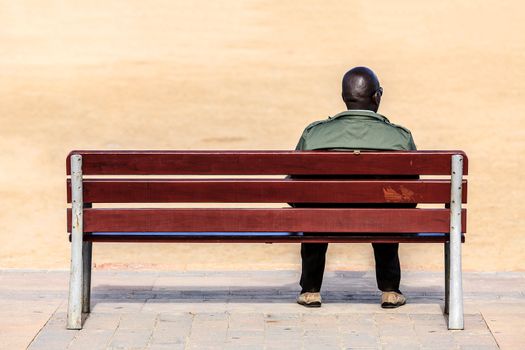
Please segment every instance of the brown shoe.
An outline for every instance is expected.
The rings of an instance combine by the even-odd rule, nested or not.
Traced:
[[[396,308],[405,304],[406,302],[406,298],[403,294],[395,292],[384,292],[382,293],[381,302],[381,307],[384,308]]]
[[[321,305],[321,296],[319,292],[315,293],[307,292],[300,294],[297,299],[297,303],[306,307],[320,307]]]

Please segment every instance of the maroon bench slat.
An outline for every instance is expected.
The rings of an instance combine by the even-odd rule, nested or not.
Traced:
[[[83,156],[83,174],[88,175],[257,175],[261,174],[270,175],[352,175],[449,175],[451,168],[451,155],[462,154],[464,158],[464,174],[468,174],[468,161],[463,151],[365,152],[355,153],[351,152],[299,151],[74,151],[67,157],[67,174],[70,174],[70,155],[79,154]]]
[[[83,200],[88,203],[133,203],[210,202],[253,203],[390,203],[447,203],[450,199],[450,180],[444,180],[304,180],[243,180],[239,179],[225,180],[209,180],[111,179],[85,179],[83,183]],[[463,203],[467,202],[467,184],[466,179],[463,183]],[[71,200],[70,182],[68,179],[68,204]]]
[[[92,234],[84,234],[84,241],[115,243],[121,242],[142,243],[299,243],[303,242],[314,243],[417,243],[443,243],[448,241],[448,236],[388,235],[360,235],[348,236],[326,235],[304,236],[290,235],[268,236],[252,235],[238,236],[226,235],[217,236],[195,235],[168,235],[170,236],[155,234],[130,234],[123,233],[116,235]],[[464,242],[465,238],[463,234],[462,241]]]
[[[414,233],[427,232],[444,233],[449,232],[449,221],[450,211],[446,209],[297,209],[288,208],[281,209],[165,209],[84,209],[84,215],[83,226],[84,232],[344,232],[377,233]],[[466,210],[463,210],[462,233],[466,228]],[[68,209],[68,231],[71,226],[71,209]]]

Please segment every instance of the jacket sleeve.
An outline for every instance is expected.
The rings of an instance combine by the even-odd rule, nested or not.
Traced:
[[[410,150],[416,151],[417,149],[417,148],[414,141],[412,134],[410,132],[410,137],[409,142],[410,146]],[[409,204],[408,207],[411,208],[415,208],[417,207],[417,203],[413,204]],[[415,179],[419,180],[420,178],[420,176],[419,175],[415,175],[414,178]]]
[[[305,137],[306,131],[306,129],[302,134],[296,146],[295,150],[298,151],[304,150]]]
[[[409,145],[409,149],[415,151],[417,150],[417,148],[414,141],[412,134],[410,132]]]

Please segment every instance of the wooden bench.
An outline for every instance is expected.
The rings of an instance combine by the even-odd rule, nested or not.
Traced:
[[[467,157],[460,151],[375,152],[283,151],[72,151],[67,160],[68,188],[68,231],[70,235],[72,253],[67,328],[80,330],[82,312],[90,313],[91,258],[93,242],[196,242],[233,243],[370,242],[445,243],[445,313],[449,313],[448,329],[463,329],[463,307],[461,265],[461,246],[466,228],[466,210],[461,207],[466,200]],[[271,208],[167,208],[161,203],[278,203]],[[343,208],[345,203],[364,204],[376,203],[386,206],[396,203],[435,204],[429,208]],[[335,203],[333,208],[284,208],[282,203]],[[103,208],[106,203],[128,203],[125,208]],[[299,178],[270,178],[266,175],[291,175]],[[141,208],[141,203],[158,203],[155,208]],[[405,179],[418,174],[422,179]],[[195,177],[191,175],[203,175],[209,178]],[[129,203],[136,205],[129,209]]]

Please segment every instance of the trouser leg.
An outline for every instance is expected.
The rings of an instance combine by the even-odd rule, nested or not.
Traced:
[[[327,248],[329,244],[325,243],[301,243],[302,273],[300,283],[302,289],[301,293],[308,292],[319,292],[321,288],[325,266]]]
[[[376,277],[378,288],[382,291],[392,291],[399,292],[401,273],[398,253],[399,243],[372,243],[374,253],[376,268]]]
[[[92,242],[88,241],[84,241],[82,249],[83,269],[82,297],[82,312],[86,313],[90,313],[90,307],[91,285],[92,258]]]
[[[444,246],[444,251],[445,255],[444,259],[445,271],[445,298],[444,313],[447,314],[449,313],[450,290],[450,243],[445,241]]]

